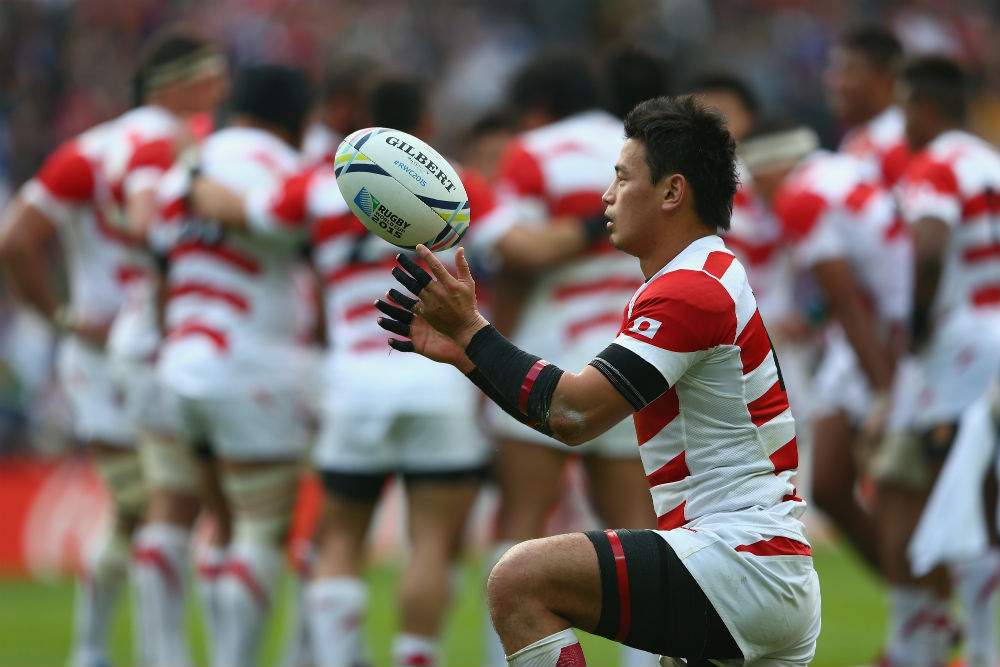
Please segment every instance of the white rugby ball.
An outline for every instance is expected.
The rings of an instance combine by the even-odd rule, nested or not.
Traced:
[[[410,250],[422,243],[434,252],[449,248],[458,243],[469,228],[471,211],[464,186],[456,171],[445,158],[423,141],[404,132],[387,128],[373,127],[356,131],[341,141],[335,156],[335,175],[340,191],[353,212],[370,231],[393,244]]]

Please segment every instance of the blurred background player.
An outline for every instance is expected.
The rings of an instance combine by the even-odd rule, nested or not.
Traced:
[[[887,411],[898,357],[901,352],[901,331],[908,316],[912,271],[908,239],[899,221],[892,196],[878,184],[866,181],[862,165],[850,157],[819,150],[819,138],[810,128],[792,123],[763,128],[743,143],[742,156],[762,195],[768,200],[784,228],[784,236],[794,244],[796,263],[809,272],[821,292],[830,319],[823,355],[811,383],[816,420],[814,427],[814,495],[875,571],[879,571],[878,544],[875,517],[855,500],[845,515],[840,495],[852,493],[858,476],[856,462],[862,459],[859,429],[869,420],[880,424]]]
[[[372,88],[380,77],[383,66],[374,58],[359,53],[338,55],[329,60],[324,67],[318,92],[318,99],[303,139],[302,150],[303,158],[306,164],[315,164],[334,155],[339,143],[352,131],[372,125],[370,111],[367,102]]]
[[[903,52],[902,45],[890,29],[882,25],[872,24],[854,27],[845,32],[831,51],[825,82],[828,98],[834,114],[847,130],[840,143],[839,151],[860,159],[865,165],[865,177],[882,183],[887,187],[893,186],[905,170],[909,156],[904,133],[904,118],[901,110],[895,103],[895,85],[897,71],[902,62]]]
[[[178,432],[180,417],[155,377],[155,360],[160,342],[159,278],[152,258],[143,245],[130,248],[136,263],[149,269],[129,283],[125,299],[109,332],[108,352],[112,369],[136,428],[138,450],[150,496],[145,525],[135,535],[133,561],[143,664],[190,664],[185,621],[184,593],[189,559],[189,531],[202,506],[199,480],[208,461],[193,469],[175,455],[176,445],[163,439],[165,433]],[[193,123],[213,112],[227,92],[226,62],[216,46],[192,33],[170,28],[151,37],[136,69],[133,92],[138,106],[115,119],[98,169],[107,190],[98,202],[102,216],[142,240],[156,212],[156,189],[164,173],[172,166],[179,152],[196,140]],[[214,569],[199,567],[200,589],[206,602],[211,599]],[[224,521],[217,523],[216,539],[226,540],[228,529]],[[205,605],[210,627],[216,626],[211,602]],[[214,515],[223,516],[219,502],[214,502]]]
[[[956,63],[943,57],[927,56],[908,63],[901,72],[899,88],[905,117],[907,142],[915,153],[899,183],[899,206],[913,236],[915,273],[910,338],[919,370],[918,379],[903,389],[912,392],[913,408],[909,437],[887,439],[875,470],[880,490],[885,571],[893,589],[893,602],[906,608],[894,618],[885,660],[891,665],[944,664],[948,648],[900,642],[915,618],[925,619],[945,606],[933,578],[914,579],[905,551],[929,490],[944,463],[952,454],[961,416],[987,391],[1000,363],[1000,254],[997,239],[997,192],[1000,188],[1000,156],[995,148],[966,130],[966,75]],[[957,593],[966,608],[965,641],[968,664],[996,664],[996,586],[1000,576],[1000,553],[993,547],[973,560],[951,564]],[[969,482],[985,477],[981,470],[968,470]],[[939,540],[949,541],[949,526],[942,526]],[[892,486],[894,495],[883,494],[881,489]],[[955,525],[965,519],[955,515]]]
[[[622,120],[601,109],[601,84],[585,59],[571,52],[547,52],[532,58],[512,79],[509,97],[522,131],[506,150],[499,167],[498,206],[506,212],[508,222],[524,228],[538,227],[585,226],[582,221],[597,219],[596,243],[570,261],[525,267],[505,246],[506,238],[495,246],[502,266],[494,281],[494,318],[518,344],[538,351],[553,362],[571,367],[582,366],[620,326],[621,306],[643,281],[634,264],[611,247],[603,225],[601,196],[623,140]],[[561,497],[564,470],[572,452],[582,458],[592,505],[602,523],[637,528],[655,527],[655,518],[646,491],[648,485],[635,448],[635,427],[628,421],[621,423],[591,443],[575,450],[540,434],[490,405],[489,414],[498,445],[494,469],[500,495],[497,540],[490,566],[516,543],[545,535],[546,516]],[[504,653],[494,632],[487,632],[487,664],[504,665]],[[622,664],[649,662],[651,657],[629,649]],[[487,224],[499,224],[500,214]]]
[[[184,423],[187,447],[176,447],[174,454],[194,466],[192,445],[206,439],[211,442],[219,460],[222,487],[232,515],[233,533],[218,589],[219,627],[215,628],[214,665],[220,667],[256,664],[256,653],[282,571],[283,551],[299,476],[299,464],[310,439],[308,399],[312,392],[308,350],[298,339],[296,269],[301,264],[304,236],[300,230],[269,226],[227,231],[215,222],[189,215],[183,200],[190,184],[188,166],[181,164],[163,178],[158,192],[160,215],[150,232],[150,243],[166,261],[166,337],[158,357],[158,374],[178,402]],[[244,70],[235,83],[227,126],[204,140],[200,157],[202,171],[241,192],[271,187],[300,168],[297,150],[310,100],[308,83],[301,69],[263,64]]]
[[[78,667],[93,667],[109,663],[107,630],[121,584],[126,580],[130,559],[132,534],[141,521],[147,495],[134,445],[135,432],[112,377],[105,348],[109,326],[124,299],[124,281],[142,274],[148,268],[134,263],[123,231],[112,226],[97,204],[101,195],[102,181],[97,168],[114,128],[106,122],[64,143],[48,157],[37,174],[19,190],[6,212],[0,246],[6,279],[17,297],[43,315],[60,335],[56,372],[72,411],[74,434],[87,448],[107,488],[112,508],[110,526],[91,553],[83,554],[74,615],[74,638],[69,663]],[[68,303],[63,303],[44,270],[48,245],[57,234],[63,248],[69,287]]]

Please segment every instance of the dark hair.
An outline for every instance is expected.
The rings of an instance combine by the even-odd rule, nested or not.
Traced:
[[[280,128],[288,133],[294,143],[300,138],[305,118],[311,102],[310,86],[305,72],[301,68],[274,64],[263,64],[249,67],[241,71],[235,82],[231,103],[231,113],[246,116],[253,120]]]
[[[488,112],[479,117],[472,124],[468,129],[465,136],[469,140],[474,140],[494,132],[503,132],[516,133],[517,129],[517,122],[511,113],[504,109],[498,109]]]
[[[419,124],[426,111],[426,85],[415,78],[395,77],[381,81],[372,89],[369,102],[373,125],[412,133]]]
[[[609,111],[621,119],[636,105],[644,100],[668,94],[669,69],[665,59],[641,48],[629,46],[617,49],[609,54],[605,62],[605,71],[606,85],[609,95],[608,105]]]
[[[756,118],[760,109],[758,98],[748,83],[736,75],[728,72],[718,71],[704,73],[691,80],[687,88],[691,93],[723,92],[731,94],[737,98],[747,113]]]
[[[947,57],[933,55],[920,57],[909,62],[901,71],[900,78],[905,85],[911,98],[931,103],[951,122],[960,124],[965,122],[966,108],[967,82],[965,73],[959,65]]]
[[[645,158],[650,171],[651,181],[655,184],[668,174],[679,173],[687,180],[689,191],[694,197],[694,208],[702,223],[713,230],[729,228],[733,201],[738,181],[735,158],[735,144],[721,115],[705,106],[689,95],[677,97],[659,97],[640,103],[625,118],[625,137],[641,142],[645,150]]]
[[[372,84],[380,75],[383,69],[378,60],[363,54],[347,54],[334,57],[326,63],[322,73],[319,94],[320,102],[327,102],[343,98],[354,98],[363,99]]]
[[[852,27],[841,36],[840,44],[843,48],[860,53],[866,58],[873,67],[884,70],[895,70],[903,56],[903,49],[901,43],[890,29],[880,24],[866,24]]]
[[[572,51],[557,50],[543,52],[532,59],[517,72],[509,87],[509,101],[515,111],[542,109],[557,120],[578,112],[601,106],[601,91],[598,79],[588,61],[582,56]]]
[[[192,33],[182,31],[176,28],[168,28],[153,35],[143,47],[138,57],[138,61],[131,80],[131,92],[133,104],[138,105],[142,104],[150,91],[147,81],[151,74],[159,68],[180,61],[201,51],[208,53],[214,51],[215,47],[211,42]]]

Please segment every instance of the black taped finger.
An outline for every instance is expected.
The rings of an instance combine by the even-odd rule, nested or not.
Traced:
[[[388,296],[392,301],[401,306],[408,311],[412,311],[418,300],[402,293],[394,288],[391,288],[388,292]]]
[[[403,352],[414,352],[415,350],[414,344],[408,340],[403,341],[391,338],[388,341],[389,346],[396,350]]]
[[[422,288],[432,282],[432,276],[418,264],[408,256],[404,254],[401,254],[396,258],[399,263],[417,282]]]
[[[401,268],[397,266],[392,268],[392,276],[403,286],[415,295],[419,295],[424,286],[419,283],[415,278]]]
[[[410,335],[410,325],[390,318],[378,318],[377,321],[380,327],[392,333],[402,336],[409,337]]]
[[[406,324],[410,324],[414,317],[413,313],[405,309],[382,300],[378,300],[375,305],[378,310],[384,314],[394,319]]]

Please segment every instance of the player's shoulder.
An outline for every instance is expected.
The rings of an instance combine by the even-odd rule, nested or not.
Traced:
[[[582,146],[601,142],[611,135],[620,140],[623,134],[623,124],[621,120],[603,110],[588,110],[567,117],[534,129],[522,133],[515,139],[528,151],[534,153],[545,153],[568,142],[573,142]]]
[[[695,310],[716,311],[732,311],[737,297],[735,293],[746,280],[745,270],[732,251],[727,248],[720,237],[713,235],[694,242],[652,278],[646,284],[637,301],[664,300],[684,303]]]
[[[260,164],[274,173],[290,176],[296,172],[300,165],[300,155],[292,146],[275,135],[262,129],[246,127],[226,127],[215,132],[206,139],[202,148],[202,154],[205,162],[241,162],[248,161]]]
[[[137,138],[146,139],[157,137],[172,136],[178,133],[183,127],[182,120],[162,107],[154,105],[145,105],[128,110],[116,119],[115,128],[120,133],[131,135]]]

